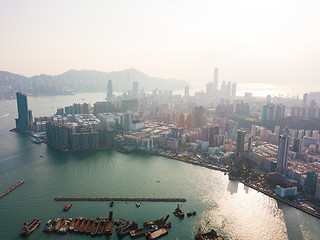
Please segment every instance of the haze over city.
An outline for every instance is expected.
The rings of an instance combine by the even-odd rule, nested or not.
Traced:
[[[220,80],[238,82],[238,88],[241,89],[242,84],[257,83],[259,88],[268,88],[267,84],[273,84],[271,88],[288,88],[302,96],[301,87],[305,91],[310,91],[319,86],[320,70],[318,63],[320,52],[320,31],[318,26],[320,6],[319,1],[288,1],[123,1],[56,1],[52,2],[36,1],[2,1],[0,12],[1,43],[0,50],[2,60],[0,66],[1,70],[28,76],[40,74],[57,75],[72,69],[80,70],[85,69],[109,72],[132,68],[137,69],[151,76],[169,79],[174,78],[188,82],[192,87],[205,89],[205,83],[212,80],[214,67],[220,67]]]

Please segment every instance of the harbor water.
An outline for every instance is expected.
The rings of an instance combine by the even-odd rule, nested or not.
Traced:
[[[16,126],[14,120],[17,116],[16,100],[0,101],[0,193],[19,181],[25,181],[22,185],[0,199],[0,240],[20,239],[19,235],[24,223],[36,217],[40,218],[41,224],[27,239],[91,239],[91,236],[71,233],[64,235],[42,232],[46,222],[55,217],[72,217],[83,216],[88,218],[107,217],[110,210],[114,211],[114,218],[123,218],[129,220],[136,220],[141,227],[144,221],[154,220],[170,213],[169,220],[172,224],[169,234],[160,239],[173,239],[177,237],[181,240],[193,239],[199,227],[204,227],[208,222],[207,230],[214,229],[226,239],[320,239],[320,220],[256,191],[251,189],[236,181],[229,181],[228,177],[221,172],[165,158],[142,153],[123,154],[113,150],[65,153],[52,148],[44,144],[33,144],[30,136],[8,131]],[[67,203],[53,200],[58,196],[85,197],[123,197],[186,198],[187,202],[183,203],[181,209],[186,212],[193,210],[197,211],[197,215],[180,219],[174,217],[173,212],[177,204],[172,202],[142,202],[138,209],[134,202],[115,202],[114,207],[110,207],[108,202],[98,201],[93,202],[87,201],[73,202],[72,206],[68,212],[62,212],[63,207]],[[75,103],[103,101],[105,93],[88,93],[69,96],[53,97],[28,97],[29,109],[33,110],[33,116],[42,116],[54,114],[57,107],[63,107]],[[97,236],[96,239],[118,239],[115,231],[111,237]],[[128,236],[122,239],[131,239]]]

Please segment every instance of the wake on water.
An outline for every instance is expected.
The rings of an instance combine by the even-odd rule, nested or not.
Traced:
[[[5,114],[1,116],[0,117],[1,118],[3,118],[9,116],[9,113]]]

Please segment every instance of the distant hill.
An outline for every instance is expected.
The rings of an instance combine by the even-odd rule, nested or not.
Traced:
[[[139,89],[143,89],[146,91],[150,91],[154,89],[167,90],[176,90],[183,89],[185,85],[185,81],[170,79],[163,79],[155,77],[151,77],[135,69],[127,69],[122,71],[102,72],[91,70],[71,70],[59,75],[51,76],[43,74],[30,77],[29,78],[24,76],[4,71],[0,71],[0,95],[9,94],[8,91],[14,92],[19,91],[29,94],[38,95],[46,95],[63,94],[71,91],[78,92],[84,92],[107,91],[107,84],[108,80],[112,80],[113,84],[113,90],[126,92],[132,89],[132,82],[135,81],[139,82]]]

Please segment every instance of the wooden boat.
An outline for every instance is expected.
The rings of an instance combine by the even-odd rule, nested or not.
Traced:
[[[117,230],[117,232],[118,236],[122,237],[127,235],[132,230],[138,229],[138,225],[136,221],[132,221],[134,222],[129,222],[126,226],[122,227],[118,227]]]
[[[79,217],[75,217],[77,218],[73,218],[70,224],[69,229],[71,231],[73,231],[73,229],[76,223],[79,219]]]
[[[78,232],[80,228],[80,226],[82,223],[84,219],[82,216],[80,219],[79,217],[79,219],[75,225],[74,229],[73,230],[74,232]]]
[[[58,231],[58,233],[66,234],[68,232],[72,219],[70,218],[68,219],[66,219]]]
[[[90,234],[92,226],[95,220],[91,219],[90,218],[90,222],[89,220],[88,222],[85,229],[85,233]]]
[[[53,223],[51,227],[47,232],[51,232],[54,231],[55,227],[56,228],[59,224],[60,226],[61,220],[60,218],[56,218]]]
[[[97,235],[102,235],[104,231],[104,226],[106,221],[105,220],[101,220],[101,222],[100,220],[97,228]]]
[[[195,237],[196,240],[224,240],[224,238],[218,235],[215,230],[212,229],[211,231],[204,233],[201,232],[201,227],[200,229],[199,227],[198,232]]]
[[[88,222],[90,222],[90,219],[85,218],[81,224],[79,230],[80,234],[81,233],[85,232],[85,229]]]
[[[30,223],[30,224],[26,222],[25,221],[24,226],[21,232],[20,233],[21,236],[27,236],[31,234],[39,225],[40,223],[40,219],[38,218],[34,218]]]
[[[108,235],[112,235],[113,228],[114,226],[113,211],[111,211],[109,212],[108,221],[104,229],[104,233]]]
[[[63,211],[68,211],[72,205],[73,204],[69,203],[65,205]]]
[[[48,221],[46,224],[45,229],[44,227],[43,232],[50,232],[48,231],[52,228],[56,221],[56,218],[53,219]]]
[[[166,229],[162,228],[160,229],[159,229],[151,233],[152,232],[149,232],[145,234],[146,238],[147,239],[151,240],[155,239],[160,238],[160,237],[165,235],[169,233],[168,232]]]
[[[173,212],[176,217],[184,218],[184,216],[185,216],[183,211],[180,209],[179,205],[178,203],[177,207],[174,212]]]
[[[98,226],[98,221],[94,221],[93,225],[92,223],[91,234],[92,236],[96,235]]]
[[[169,215],[167,215],[166,218],[160,217],[160,218],[153,221],[150,221],[143,223],[143,226],[146,227],[154,225],[159,225],[157,226],[163,225],[165,224],[169,217]]]
[[[52,230],[56,232],[57,232],[64,223],[66,219],[67,218],[63,217],[60,222],[60,223],[56,225],[56,227]]]
[[[129,232],[131,237],[131,238],[135,238],[145,236],[145,233],[149,232],[153,232],[157,230],[158,230],[158,226],[156,225],[152,225],[148,227],[139,228],[141,229],[132,230]]]

